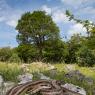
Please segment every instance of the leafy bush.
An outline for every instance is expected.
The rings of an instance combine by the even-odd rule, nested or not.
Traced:
[[[11,47],[3,47],[5,48],[1,48],[0,51],[0,61],[8,61],[12,54],[12,52],[10,48]]]
[[[18,53],[13,53],[11,57],[9,58],[9,62],[13,62],[17,63],[21,62],[20,57],[16,54]]]
[[[56,41],[48,41],[48,46],[44,49],[43,53],[43,57],[47,60],[44,61],[60,62],[65,61],[65,57],[68,55],[68,51],[66,47],[66,45],[63,41],[59,40],[54,40]]]
[[[81,47],[77,53],[76,52],[77,57],[77,61],[80,66],[93,66],[95,62],[95,56],[92,52],[91,50],[84,46],[82,48]]]
[[[23,45],[19,45],[17,49],[18,55],[22,61],[23,60],[25,62],[30,62],[36,59],[37,55],[37,51],[35,47],[34,49],[34,46],[27,44],[28,45],[24,44],[25,45],[21,44]]]

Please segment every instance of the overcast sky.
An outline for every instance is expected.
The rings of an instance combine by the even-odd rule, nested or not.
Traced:
[[[14,47],[18,45],[16,41],[16,36],[18,32],[15,29],[15,28],[17,24],[18,19],[20,19],[21,15],[26,12],[29,11],[33,12],[35,10],[44,10],[48,13],[46,14],[52,14],[53,21],[54,20],[59,27],[61,32],[60,33],[61,37],[67,36],[68,37],[72,36],[73,34],[80,33],[83,35],[86,35],[86,29],[80,24],[76,24],[73,20],[72,22],[68,21],[68,19],[65,14],[65,12],[67,9],[71,11],[75,16],[76,18],[83,19],[87,19],[91,21],[95,22],[95,0],[0,0],[0,47],[9,46]]]

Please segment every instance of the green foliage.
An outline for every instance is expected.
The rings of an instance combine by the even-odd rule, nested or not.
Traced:
[[[17,49],[18,55],[22,61],[26,62],[30,62],[36,60],[38,52],[37,51],[35,47],[34,49],[34,46],[27,44],[28,45],[24,44],[26,45],[22,44],[24,45],[19,45]]]
[[[39,52],[40,57],[42,56],[42,52],[45,46],[45,41],[50,40],[58,39],[59,37],[59,29],[53,21],[51,17],[52,16],[47,15],[44,11],[35,11],[32,13],[28,12],[22,15],[21,19],[18,21],[18,24],[16,28],[18,31],[17,40],[19,43],[20,44],[31,44],[35,45]]]
[[[82,48],[83,40],[85,43],[85,38],[80,36],[79,34],[75,34],[77,35],[73,35],[69,41],[67,43],[69,54],[66,59],[66,62],[69,63],[76,63],[76,53],[80,48],[81,46]]]
[[[57,40],[50,42],[51,41],[46,42],[48,43],[48,46],[45,48],[44,53],[44,57],[46,61],[58,62],[59,60],[59,62],[64,61],[65,61],[66,56],[68,55],[68,51],[67,48],[66,43],[62,42],[64,41],[58,40]]]
[[[5,48],[1,48],[0,51],[0,61],[8,61],[12,54],[12,51],[10,47],[3,47]]]
[[[21,63],[19,62],[21,62],[20,58],[17,53],[13,53],[11,57],[9,58],[9,62]]]
[[[93,66],[95,63],[95,56],[90,49],[89,49],[85,46],[81,48],[80,49],[77,53],[76,52],[78,64],[81,66]]]

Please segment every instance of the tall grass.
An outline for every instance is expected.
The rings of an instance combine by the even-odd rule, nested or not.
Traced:
[[[12,64],[0,63],[0,75],[2,75],[5,81],[16,81],[17,80],[17,76],[22,73],[20,67],[19,69],[19,65],[14,63]]]

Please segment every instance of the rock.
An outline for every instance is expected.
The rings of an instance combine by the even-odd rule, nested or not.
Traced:
[[[58,73],[57,69],[55,68],[50,70],[49,69],[50,75],[50,76],[54,78]]]
[[[39,73],[40,77],[40,79],[43,79],[50,80],[50,77],[48,77],[41,73]]]
[[[0,74],[0,95],[2,95],[3,91],[2,92],[3,86],[3,81],[4,83],[3,78]]]
[[[80,81],[81,81],[85,80],[85,74],[84,76],[81,72],[80,74],[80,71],[76,70],[72,71],[71,71],[64,75],[66,76],[66,77],[70,79],[71,78],[75,78]]]
[[[86,95],[86,91],[82,88],[78,86],[74,86],[76,85],[66,83],[65,85],[61,85],[64,87],[70,90],[80,94],[82,95]],[[76,95],[78,94],[73,94]],[[71,95],[72,95],[72,94],[71,93]]]
[[[5,95],[5,93],[15,85],[15,84],[16,83],[12,82],[8,81],[10,82],[4,82],[3,91],[3,95]]]
[[[32,81],[33,75],[29,73],[25,73],[27,74],[20,75],[16,78],[20,81],[19,84],[22,84],[27,82]]]

